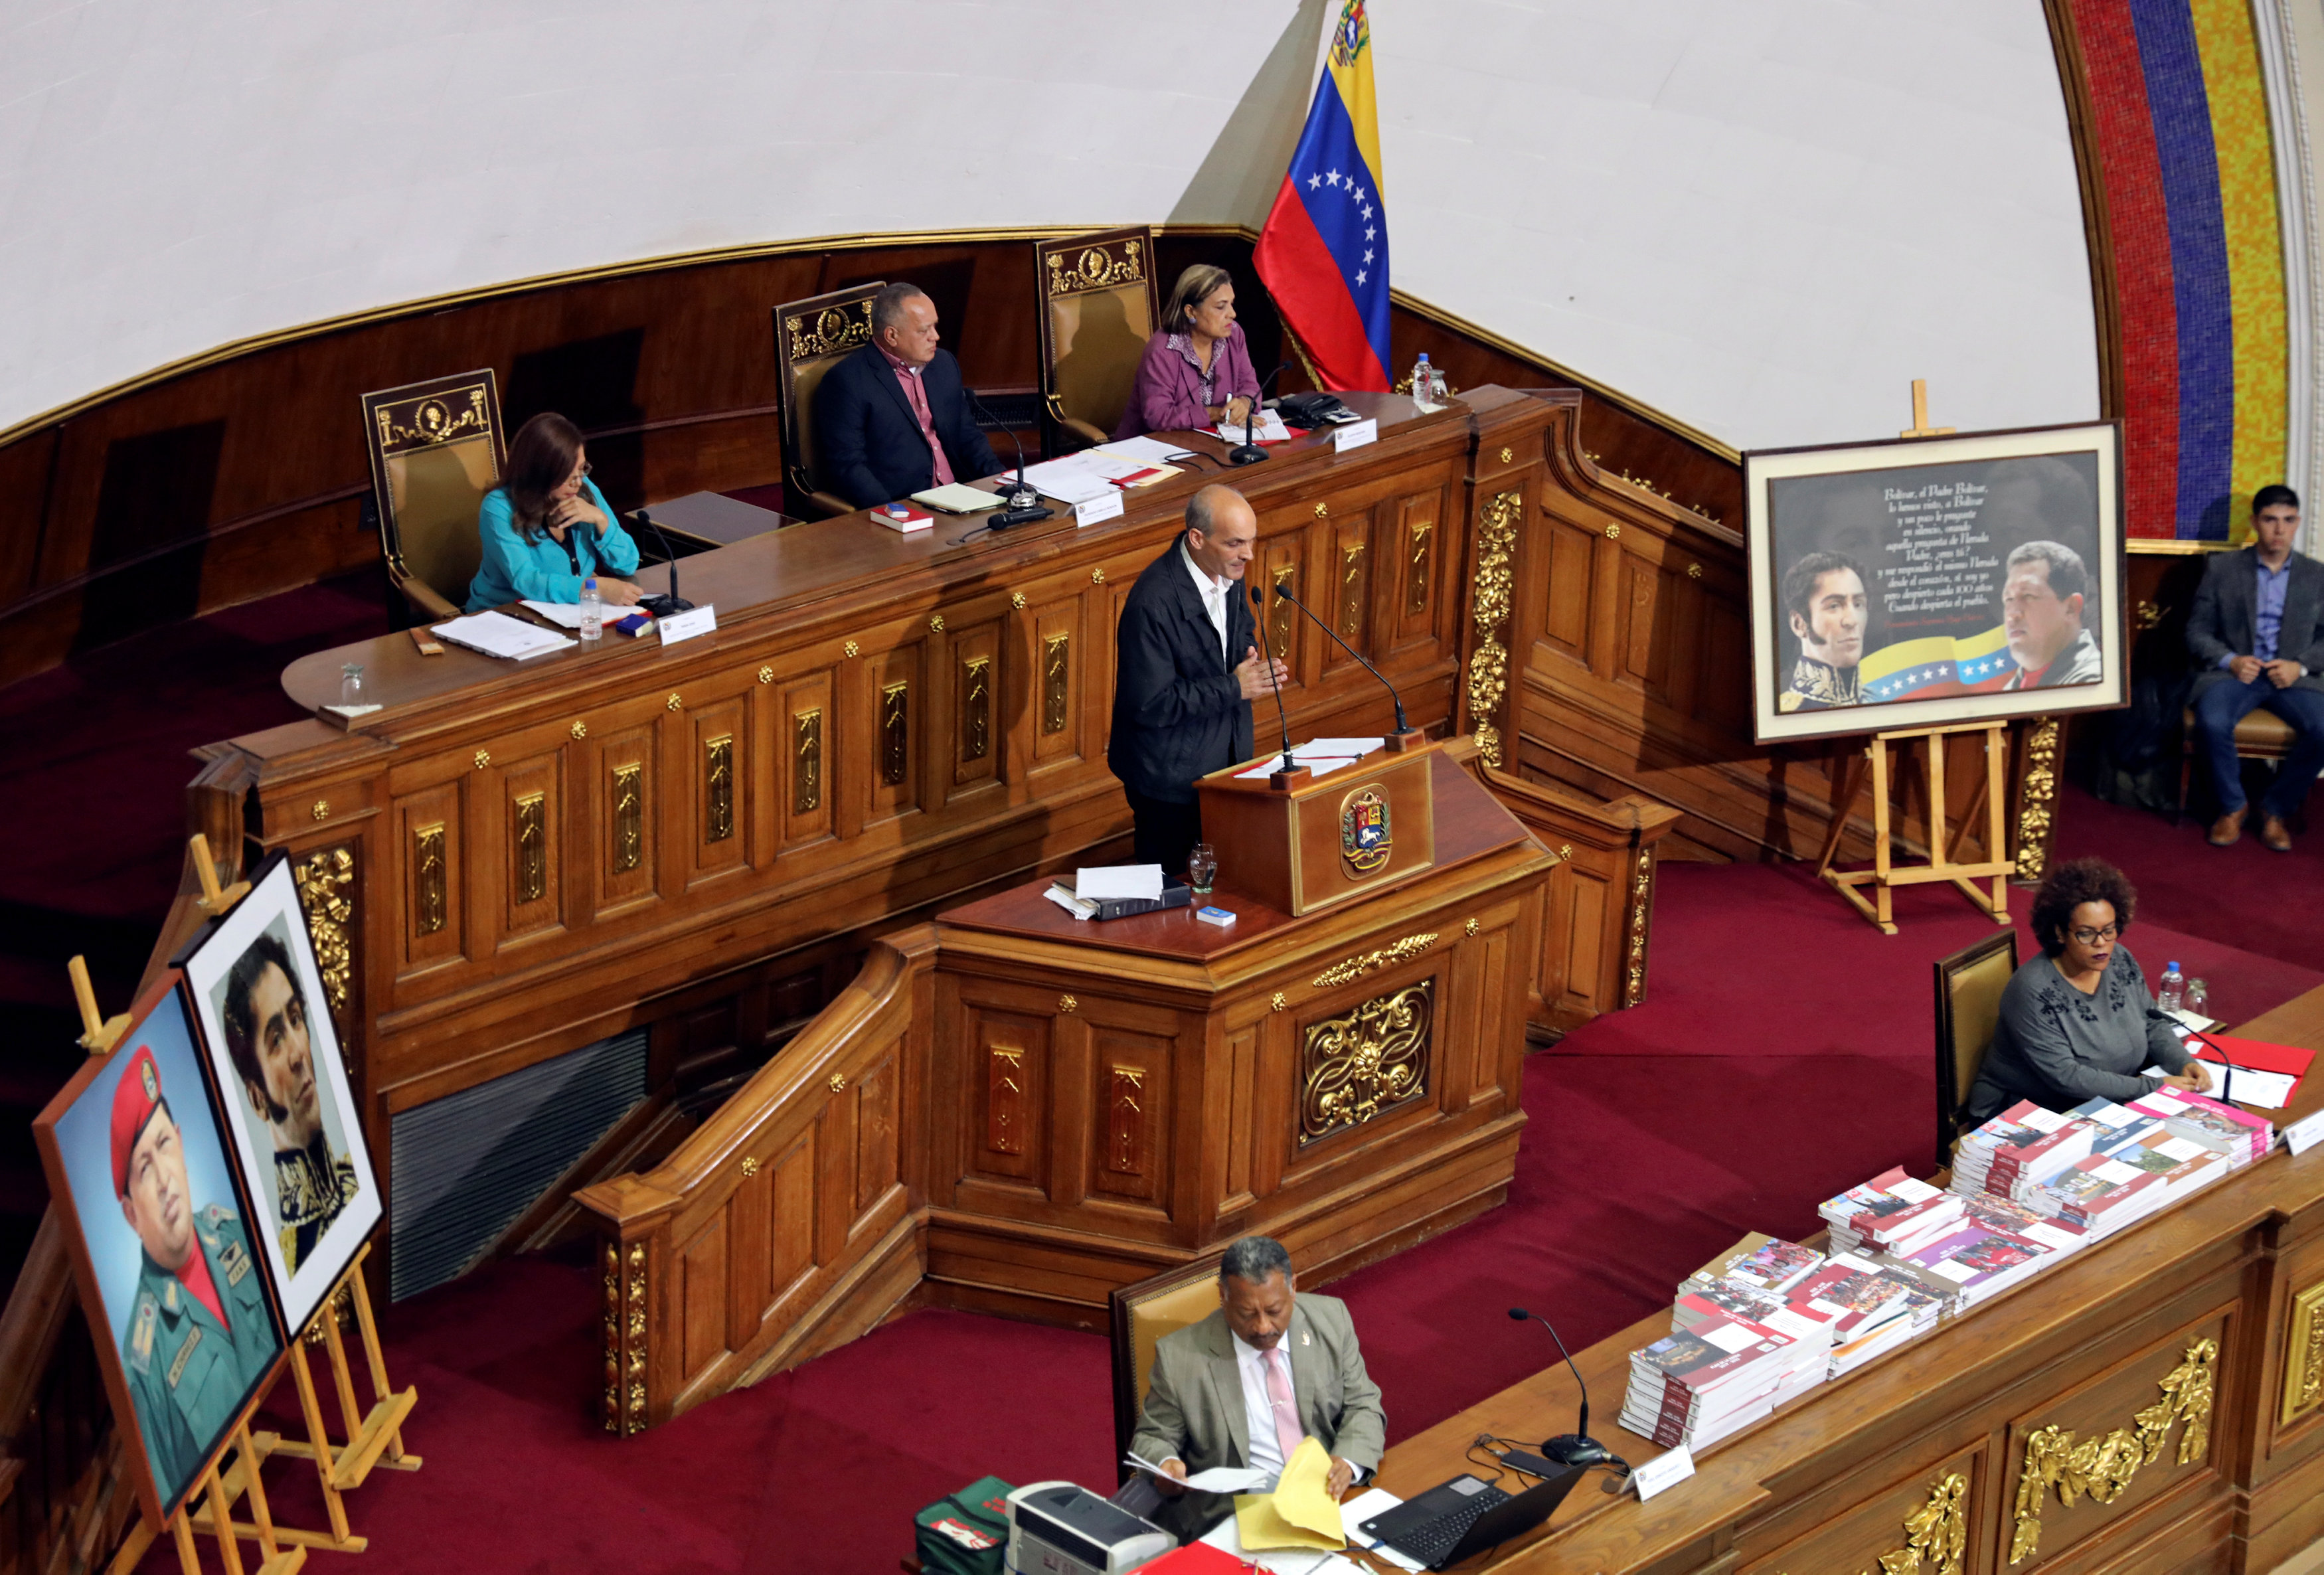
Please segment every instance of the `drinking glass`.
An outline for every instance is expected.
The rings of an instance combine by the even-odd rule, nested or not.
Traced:
[[[1194,845],[1189,856],[1188,868],[1189,884],[1194,895],[1206,898],[1212,894],[1217,866],[1215,852],[1210,844],[1204,843]]]

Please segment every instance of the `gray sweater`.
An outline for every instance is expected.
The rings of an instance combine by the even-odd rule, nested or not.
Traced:
[[[2171,1020],[2155,1007],[2139,965],[2126,946],[2116,946],[2094,993],[2087,995],[2066,981],[2051,958],[2040,955],[2022,965],[2004,990],[1996,1033],[1967,1105],[1969,1119],[1981,1123],[2022,1099],[2061,1112],[2095,1096],[2123,1101],[2150,1091],[2156,1084],[2137,1073],[2149,1064],[2181,1072],[2190,1056],[2170,1029]]]

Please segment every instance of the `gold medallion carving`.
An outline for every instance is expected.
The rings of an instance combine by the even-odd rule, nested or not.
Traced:
[[[585,721],[576,719],[570,724],[569,731],[570,736],[577,741],[586,738],[588,730]]]
[[[844,1073],[834,1073],[827,1082],[827,1088],[834,1093],[842,1091],[845,1089],[847,1081]]]
[[[869,299],[844,308],[833,305],[817,313],[811,321],[798,315],[784,318],[784,353],[791,364],[850,351],[872,341]]]
[[[1432,1041],[1434,979],[1363,1002],[1344,1016],[1314,1023],[1306,1028],[1303,1048],[1299,1141],[1303,1146],[1376,1118],[1384,1111],[1425,1093]]]
[[[1280,1012],[1287,1009],[1287,999],[1285,991],[1277,990],[1270,994],[1270,1011]]]
[[[1509,654],[1502,640],[1512,612],[1513,559],[1522,502],[1520,493],[1508,492],[1497,494],[1479,514],[1479,550],[1471,611],[1478,641],[1471,656],[1467,682],[1471,729],[1482,758],[1494,768],[1505,764],[1499,723],[1499,707],[1507,693]]]
[[[740,1162],[740,1172],[744,1178],[754,1177],[760,1167],[759,1161],[753,1156],[746,1156]]]
[[[945,621],[942,614],[930,617],[928,627],[932,632],[941,632],[945,629]]]
[[[991,708],[989,657],[978,656],[966,659],[963,665],[961,735],[963,758],[973,760],[984,759],[990,751]]]
[[[2287,1424],[2324,1401],[2324,1281],[2301,1291],[2292,1301],[2286,1329],[2282,1423]]]
[[[666,710],[674,713],[682,709],[683,703],[681,695],[678,692],[672,692],[666,697]]]
[[[2020,784],[2017,833],[2017,880],[2038,882],[2046,872],[2054,808],[2059,787],[2058,762],[2061,729],[2055,718],[2042,718],[2028,732],[2024,776]]]
[[[1051,252],[1046,254],[1047,294],[1054,297],[1139,282],[1147,278],[1142,240],[1134,237],[1109,241],[1086,247],[1070,262],[1063,252]]]
[[[1874,1568],[1862,1575],[1919,1575],[1925,1564],[1934,1562],[1936,1575],[1963,1575],[1967,1545],[1967,1478],[1961,1473],[1952,1471],[1932,1486],[1927,1502],[1906,1516],[1903,1524],[1906,1542],[1903,1547],[1880,1555]]]
[[[408,401],[381,403],[374,410],[382,456],[388,457],[462,438],[483,438],[491,433],[486,383],[479,382]]]
[[[546,894],[547,877],[546,816],[546,792],[536,792],[518,797],[512,803],[514,827],[514,878],[512,884],[516,903],[521,905],[540,901]]]
[[[852,659],[856,657],[859,653],[858,642],[853,640],[848,640],[844,644],[843,650],[845,657]]]
[[[1328,518],[1329,512],[1328,503],[1324,502],[1317,502],[1313,506],[1313,517],[1318,519]]]
[[[733,735],[724,733],[705,741],[705,843],[715,843],[731,839],[734,829],[733,797]]]
[[[310,808],[311,818],[318,823],[328,819],[330,812],[330,806],[327,800],[319,798],[314,801]]]
[[[1478,934],[1480,926],[1477,919],[1472,916],[1466,919],[1463,926],[1464,935],[1472,937]]]
[[[1055,734],[1065,732],[1069,719],[1070,683],[1070,634],[1062,632],[1043,637],[1043,700],[1041,730],[1044,734]]]
[[[1025,594],[1020,591],[1012,593],[1010,598],[1010,606],[1016,610],[1023,610],[1028,604],[1028,599]]]
[[[489,766],[492,759],[489,751],[478,750],[474,754],[474,765],[476,769],[484,769]]]
[[[1077,999],[1068,992],[1060,996],[1057,1009],[1061,1013],[1071,1014],[1077,1010]]]
[[[1106,583],[1104,569],[1101,566],[1093,568],[1091,576],[1092,583],[1097,585],[1102,585]]]
[[[424,936],[444,930],[448,916],[447,882],[445,845],[446,829],[444,823],[438,822],[418,827],[413,832],[412,867],[412,916],[414,934]]]
[[[776,675],[770,665],[763,665],[757,669],[756,679],[761,685],[770,684]]]
[[[794,714],[793,806],[796,815],[812,813],[819,806],[822,770],[821,711],[818,706]]]
[[[900,681],[884,686],[881,692],[881,770],[883,782],[892,787],[905,783],[908,770],[908,684]]]
[[[2061,1505],[2070,1506],[2081,1495],[2107,1505],[2120,1497],[2142,1466],[2155,1463],[2164,1451],[2172,1426],[2184,1420],[2176,1461],[2182,1465],[2199,1462],[2207,1455],[2218,1349],[2216,1340],[2203,1337],[2190,1343],[2180,1363],[2158,1382],[2163,1397],[2134,1415],[2131,1426],[2116,1428],[2102,1437],[2078,1440],[2073,1431],[2052,1423],[2028,1435],[2016,1489],[2009,1563],[2013,1567],[2037,1552],[2045,1495],[2053,1488]]]
[[[643,821],[642,762],[632,762],[615,767],[612,773],[612,861],[614,872],[622,872],[636,869],[642,863]]]
[[[1406,936],[1388,945],[1342,962],[1315,977],[1311,982],[1314,988],[1330,988],[1351,981],[1370,972],[1406,960],[1426,950],[1439,937],[1434,931]]]

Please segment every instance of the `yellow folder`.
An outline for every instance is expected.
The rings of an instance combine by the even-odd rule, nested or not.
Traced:
[[[1237,1495],[1236,1501],[1237,1531],[1244,1550],[1253,1552],[1283,1549],[1336,1550],[1345,1548],[1344,1526],[1339,1506],[1327,1489],[1332,1460],[1321,1441],[1312,1436],[1304,1439],[1278,1478],[1278,1486],[1271,1495]]]

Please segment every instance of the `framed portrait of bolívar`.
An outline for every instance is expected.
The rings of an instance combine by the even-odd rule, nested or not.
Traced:
[[[202,1069],[196,1029],[174,972],[137,1002],[115,1049],[84,1064],[34,1122],[34,1138],[67,1234],[87,1322],[124,1446],[124,1466],[150,1522],[156,1527],[185,1501],[280,1369],[285,1348],[249,1213],[235,1187],[236,1169]]]
[[[261,866],[247,896],[182,956],[182,965],[228,1138],[252,1203],[259,1252],[290,1330],[301,1330],[378,1223],[383,1205],[289,860],[278,853]]]
[[[1749,453],[1744,456],[1755,737],[1765,743],[2119,707],[2126,698],[2120,426],[2103,423]]]

